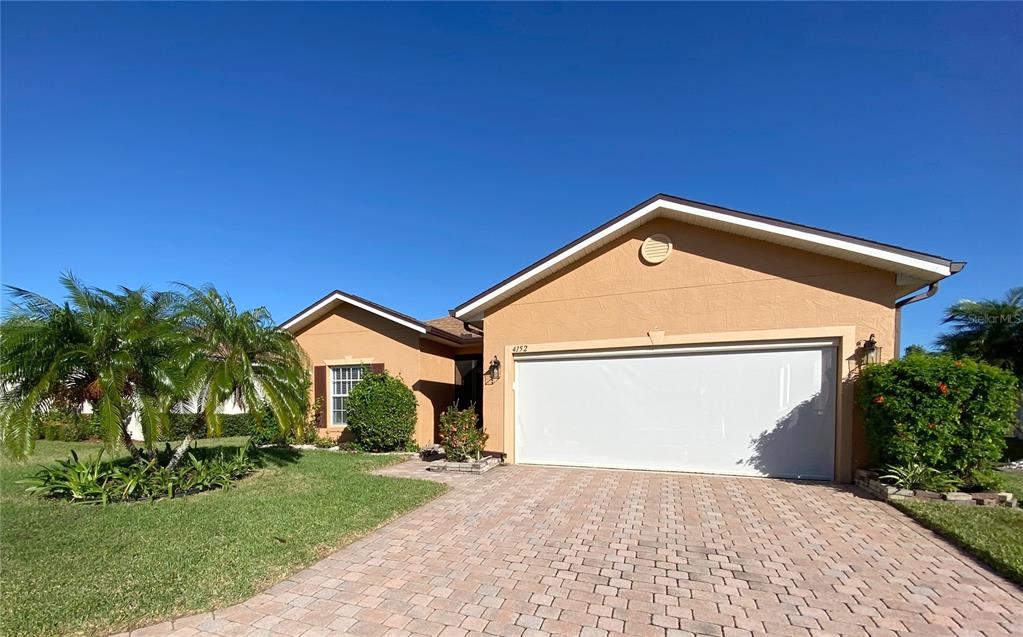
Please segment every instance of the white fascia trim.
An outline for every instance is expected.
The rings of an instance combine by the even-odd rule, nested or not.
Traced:
[[[793,228],[784,228],[763,222],[734,216],[662,199],[658,199],[580,243],[524,273],[483,297],[457,311],[454,317],[461,318],[510,290],[514,289],[547,270],[629,225],[642,219],[663,208],[689,215],[718,221],[834,248],[937,274],[943,277],[951,275],[950,267],[913,257],[836,238],[822,236]]]
[[[350,304],[359,308],[397,323],[422,334],[426,334],[427,330],[422,326],[415,324],[389,313],[385,312],[342,294],[334,293],[319,303],[310,308],[298,316],[284,324],[281,328],[287,330],[331,304],[338,301]]]

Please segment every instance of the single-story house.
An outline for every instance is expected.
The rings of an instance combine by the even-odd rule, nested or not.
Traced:
[[[941,280],[961,270],[965,263],[891,245],[667,195],[656,195],[454,308],[447,318],[423,322],[343,292],[331,293],[285,323],[313,360],[315,393],[333,406],[323,425],[340,431],[344,424],[343,397],[362,364],[381,365],[402,375],[421,399],[417,443],[434,443],[436,416],[454,400],[481,402],[482,421],[489,435],[488,449],[504,455],[507,462],[775,476],[850,481],[853,469],[868,461],[864,435],[856,420],[851,383],[865,361],[889,359],[899,351],[900,307],[933,296]],[[483,377],[466,384],[467,371]]]
[[[481,407],[482,395],[482,335],[479,330],[449,316],[423,321],[349,293],[335,290],[283,323],[281,327],[292,332],[311,360],[313,399],[320,401],[319,423],[323,436],[340,437],[346,426],[345,400],[351,387],[360,380],[364,371],[387,371],[402,378],[414,391],[418,405],[418,419],[415,437],[417,443],[425,446],[437,439],[436,428],[440,414],[452,404]]]

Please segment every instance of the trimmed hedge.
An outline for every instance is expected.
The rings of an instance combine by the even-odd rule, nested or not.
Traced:
[[[39,438],[47,440],[73,442],[101,437],[98,423],[94,415],[60,411],[45,415],[40,421],[38,429]],[[269,444],[282,437],[278,425],[268,409],[261,422],[251,413],[231,414],[221,414],[221,437],[250,436],[260,444]],[[170,431],[159,437],[159,442],[169,442],[183,439],[194,421],[194,414],[180,413],[171,413],[169,417]],[[198,433],[197,438],[205,438],[209,435],[205,429]]]
[[[860,376],[858,401],[863,411],[867,435],[876,460],[883,465],[898,466],[919,463],[946,473],[963,484],[982,486],[990,482],[991,472],[1005,449],[1005,438],[1014,426],[1017,403],[1017,381],[1011,373],[981,362],[944,355],[939,356],[911,354],[904,358],[866,367]]]
[[[401,378],[392,376],[386,372],[380,373],[366,373],[361,381],[353,387],[345,402],[348,429],[361,449],[374,452],[414,449],[413,437],[417,418],[417,403],[414,394]]]
[[[261,429],[266,428],[278,429],[276,424],[268,414],[263,416],[264,421],[270,420],[270,422],[258,423],[256,417],[251,413],[241,413],[239,414],[224,414],[220,415],[221,430],[220,437],[252,436],[258,433]],[[183,439],[190,429],[195,419],[195,415],[187,413],[171,413],[169,417],[170,423],[170,431],[160,437],[160,441],[170,441]],[[197,438],[204,438],[208,437],[207,431],[203,430],[198,433]]]

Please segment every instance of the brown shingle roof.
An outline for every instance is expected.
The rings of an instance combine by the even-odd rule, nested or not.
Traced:
[[[454,318],[450,316],[444,316],[425,321],[426,325],[427,324],[464,339],[482,338],[482,332],[474,330],[467,329],[463,321]]]

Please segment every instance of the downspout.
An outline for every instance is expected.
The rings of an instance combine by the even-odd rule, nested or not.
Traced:
[[[900,309],[906,305],[924,300],[933,296],[938,292],[939,282],[936,282],[929,284],[927,290],[919,294],[900,300],[895,303],[895,309]]]
[[[894,354],[896,358],[900,358],[901,348],[901,308],[906,305],[924,300],[933,296],[938,292],[938,281],[930,284],[924,292],[896,301],[895,305],[896,315],[896,322],[895,349]]]

